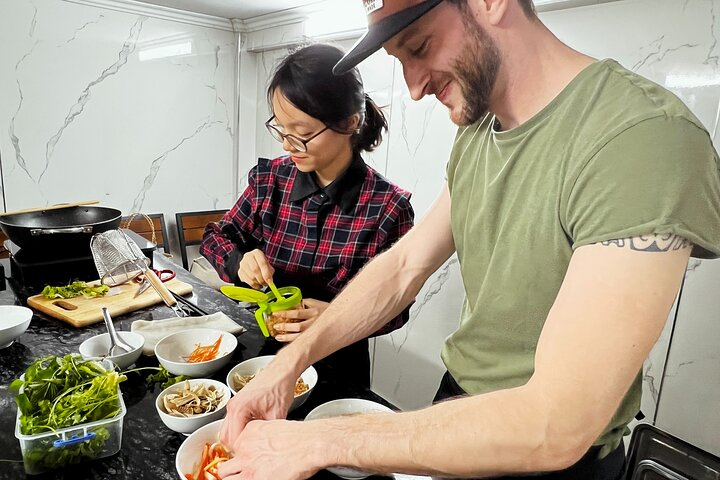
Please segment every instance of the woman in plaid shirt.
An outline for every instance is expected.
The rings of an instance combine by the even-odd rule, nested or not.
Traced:
[[[278,313],[289,322],[275,325],[277,341],[290,342],[308,328],[327,305],[368,260],[389,247],[411,228],[414,216],[409,193],[390,182],[363,161],[361,152],[374,150],[381,142],[387,123],[383,113],[365,92],[358,70],[354,69],[340,76],[333,76],[332,68],[343,55],[343,51],[331,45],[315,44],[301,49],[286,57],[276,69],[267,92],[273,115],[266,123],[267,129],[288,154],[273,160],[261,159],[248,175],[248,187],[221,221],[207,225],[200,251],[213,265],[225,281],[260,289],[272,281],[279,286],[296,285],[302,289],[304,309]],[[321,377],[339,380],[351,378],[368,386],[370,369],[367,338],[334,353],[317,365]],[[374,335],[387,333],[403,325],[409,319],[407,309]]]

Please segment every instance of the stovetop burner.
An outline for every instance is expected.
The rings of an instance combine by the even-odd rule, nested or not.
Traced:
[[[40,293],[45,285],[64,285],[76,280],[88,281],[98,278],[98,273],[89,248],[86,254],[82,252],[66,257],[58,256],[58,252],[37,252],[21,249],[9,241],[10,247],[10,276],[8,280],[16,295],[24,301],[30,296]],[[145,255],[152,261],[152,255],[156,245],[130,230],[123,231],[138,244]]]

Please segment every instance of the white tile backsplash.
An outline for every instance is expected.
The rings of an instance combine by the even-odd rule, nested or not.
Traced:
[[[716,455],[720,455],[720,415],[718,408],[720,401],[720,295],[720,260],[694,260],[688,272],[685,282],[660,393],[656,425]]]
[[[0,19],[0,155],[2,159],[5,209],[12,210],[78,200],[96,199],[123,212],[165,213],[168,226],[174,226],[174,212],[228,208],[235,198],[233,178],[226,173],[233,170],[234,115],[235,35],[230,32],[55,0],[3,0]]]

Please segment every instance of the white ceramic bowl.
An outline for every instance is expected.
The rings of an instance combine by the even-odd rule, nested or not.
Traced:
[[[24,333],[30,324],[33,313],[31,309],[22,306],[6,305],[0,306],[0,349],[10,346],[14,341]]]
[[[144,338],[142,335],[128,331],[117,331],[118,336],[129,345],[134,348],[129,352],[112,356],[107,356],[110,346],[110,338],[108,333],[99,334],[88,339],[81,343],[78,350],[84,359],[92,359],[105,358],[111,361],[122,370],[136,362],[142,353],[142,348],[144,344]]]
[[[202,378],[210,376],[229,362],[233,353],[237,346],[237,337],[225,331],[213,329],[190,329],[171,334],[161,339],[156,345],[154,351],[158,360],[168,372],[174,375],[184,375],[194,378]],[[189,363],[182,358],[188,356],[198,345],[207,346],[215,343],[219,336],[223,336],[216,359],[202,362]]]
[[[181,480],[186,480],[185,473],[192,473],[200,461],[203,449],[206,443],[213,443],[217,441],[223,420],[217,420],[198,429],[187,438],[181,445],[176,455],[175,463],[177,472]]]
[[[391,409],[381,404],[369,400],[352,398],[348,398],[329,401],[320,405],[307,414],[305,421],[359,413],[393,413]],[[328,471],[342,478],[350,480],[356,480],[365,478],[371,475],[371,473],[357,470],[345,467],[328,467]]]
[[[237,393],[233,379],[234,374],[247,375],[255,375],[266,366],[274,359],[274,355],[262,356],[249,359],[242,362],[237,365],[230,370],[226,378],[226,384],[232,390],[233,394]],[[302,394],[294,398],[289,410],[292,411],[300,406],[307,400],[318,381],[318,373],[314,367],[310,365],[301,375],[301,377],[308,387],[308,390]]]
[[[225,416],[227,404],[232,394],[229,388],[221,382],[210,379],[192,379],[188,381],[191,387],[199,384],[203,384],[209,386],[214,386],[216,390],[223,393],[223,397],[217,409],[209,413],[200,414],[189,417],[179,417],[168,414],[164,406],[163,399],[167,394],[174,393],[184,388],[184,382],[180,382],[165,389],[158,396],[155,403],[156,409],[161,419],[166,426],[174,431],[188,435],[207,424],[221,419]]]

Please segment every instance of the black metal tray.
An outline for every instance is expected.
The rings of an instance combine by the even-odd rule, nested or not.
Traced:
[[[640,424],[634,429],[628,452],[628,471],[627,480],[720,480],[720,458],[667,433],[649,424]]]

